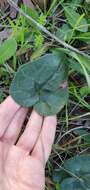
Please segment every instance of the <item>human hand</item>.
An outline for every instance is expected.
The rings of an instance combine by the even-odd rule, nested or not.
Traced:
[[[47,161],[51,151],[51,147],[54,139],[56,127],[56,116],[52,116],[44,118],[37,113],[33,110],[31,114],[30,118],[24,131],[22,135],[16,143],[19,134],[26,116],[28,110],[19,106],[19,105],[15,103],[13,99],[9,96],[0,106],[0,190],[42,190],[44,189],[45,181],[45,165]]]

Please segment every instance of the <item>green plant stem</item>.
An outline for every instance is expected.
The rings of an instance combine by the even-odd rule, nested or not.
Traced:
[[[69,117],[69,121],[77,120],[78,119],[88,116],[90,116],[90,112],[88,112],[88,113],[77,116],[70,118]]]

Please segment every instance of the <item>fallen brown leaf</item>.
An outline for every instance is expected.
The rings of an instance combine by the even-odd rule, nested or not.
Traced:
[[[37,5],[41,8],[45,7],[44,6],[45,3],[47,6],[47,2],[50,0],[23,0],[24,4],[25,4],[30,7],[33,8],[34,8],[34,5]]]
[[[5,0],[0,0],[0,8],[2,8],[6,5],[7,1]]]
[[[29,7],[32,7],[30,8],[34,9],[34,6],[31,0],[23,0],[23,3]]]
[[[49,3],[49,0],[32,0],[33,3],[38,5],[39,7],[43,8],[44,6],[45,4],[46,6],[48,1]]]
[[[12,30],[10,29],[6,29],[8,28],[4,29],[4,30],[0,32],[0,43],[4,40],[8,38],[12,32]]]

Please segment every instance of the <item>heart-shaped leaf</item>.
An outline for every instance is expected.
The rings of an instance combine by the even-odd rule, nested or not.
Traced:
[[[65,56],[61,56],[52,54],[48,54],[44,56],[43,56],[37,60],[34,61],[23,65],[19,69],[11,85],[10,89],[10,93],[16,102],[23,106],[27,107],[34,106],[34,107],[40,114],[45,115],[50,115],[58,113],[63,107],[67,101],[68,97],[68,94],[67,85],[65,85],[65,81],[67,80],[68,72],[67,65],[66,67],[65,60]]]
[[[53,176],[54,181],[59,183],[60,185],[60,189],[63,190],[89,190],[90,188],[90,155],[88,154],[89,155],[84,155],[76,156],[66,161],[65,162],[61,168],[55,171],[55,174]]]
[[[77,156],[65,162],[64,167],[67,170],[71,173],[76,176],[74,180],[72,180],[73,185],[73,189],[71,190],[73,190],[76,188],[74,187],[78,187],[76,189],[88,190],[90,189],[90,155],[80,155],[82,156]],[[68,188],[66,189],[68,190]]]
[[[68,160],[64,163],[64,168],[68,170],[72,173],[79,176],[80,177],[81,176],[82,178],[85,173],[88,174],[90,174],[90,155],[89,154],[87,155],[76,156]]]

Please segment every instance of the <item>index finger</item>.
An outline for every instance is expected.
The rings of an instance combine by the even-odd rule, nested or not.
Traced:
[[[20,107],[21,106],[16,103],[15,102],[11,97],[10,95],[5,101],[0,104],[0,137],[2,137],[2,136],[12,120],[16,113],[20,108]]]
[[[47,161],[51,152],[52,145],[54,141],[55,134],[57,122],[57,120],[56,116],[49,116],[45,118],[44,121],[40,136],[32,152],[32,156],[33,156],[38,159],[45,164],[46,164]]]

